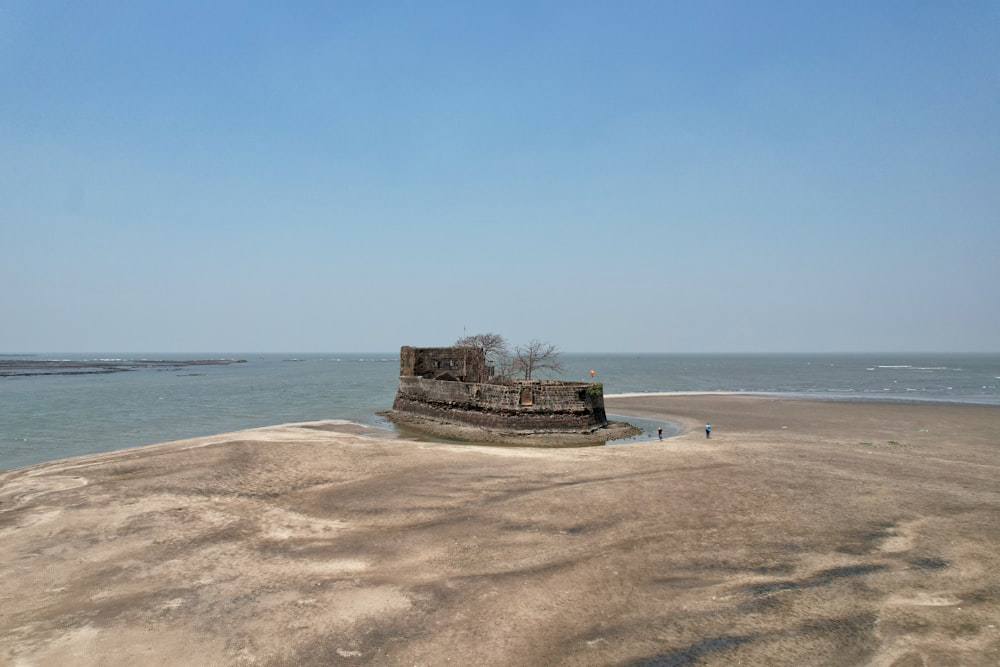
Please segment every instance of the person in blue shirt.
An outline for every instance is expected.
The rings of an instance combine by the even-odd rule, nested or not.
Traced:
[[[711,429],[711,424],[707,423],[705,427],[706,437],[708,439],[710,439]]]

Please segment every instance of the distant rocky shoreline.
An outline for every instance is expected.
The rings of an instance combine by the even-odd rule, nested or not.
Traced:
[[[173,371],[196,366],[230,365],[236,363],[246,363],[245,359],[205,359],[183,360],[146,359],[132,360],[62,360],[11,358],[0,358],[0,377],[21,377],[67,375],[87,375],[106,374],[139,370]]]

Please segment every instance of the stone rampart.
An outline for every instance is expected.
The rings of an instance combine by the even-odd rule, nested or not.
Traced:
[[[599,385],[577,382],[541,381],[517,381],[502,384],[446,381],[401,375],[393,409],[438,419],[505,431],[583,431],[596,429],[607,424],[603,395]]]

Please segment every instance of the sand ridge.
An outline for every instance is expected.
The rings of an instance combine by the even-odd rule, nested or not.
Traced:
[[[997,460],[1000,408],[970,406],[832,403],[728,395],[607,397],[609,411],[684,423],[682,436],[619,446],[547,450],[439,444],[381,437],[342,422],[283,425],[54,462],[0,474],[0,664],[342,665],[730,665],[994,665],[1000,662],[1000,469]],[[713,438],[706,441],[701,425],[713,423]]]

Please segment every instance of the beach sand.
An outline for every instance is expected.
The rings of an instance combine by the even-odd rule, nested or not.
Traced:
[[[686,426],[678,437],[610,447],[535,449],[439,444],[373,436],[367,428],[335,422],[277,426],[58,461],[0,474],[0,665],[866,665],[1000,665],[1000,407],[822,402],[725,395],[607,397],[608,412],[673,420]],[[713,424],[713,439],[705,440],[704,422]]]

